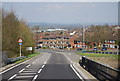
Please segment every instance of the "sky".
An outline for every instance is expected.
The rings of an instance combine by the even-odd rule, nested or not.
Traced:
[[[14,9],[16,14],[17,15],[19,19],[23,19],[27,21],[28,22],[35,22],[46,23],[63,24],[96,24],[117,24],[118,20],[118,3],[116,2],[3,2],[2,5],[3,9],[10,11],[12,9]]]

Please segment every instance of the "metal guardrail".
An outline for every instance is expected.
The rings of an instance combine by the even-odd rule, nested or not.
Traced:
[[[85,51],[84,53],[97,53],[108,54],[120,54],[119,52],[103,52],[101,51],[102,52],[97,51],[99,52],[95,51],[97,52],[89,52]]]
[[[82,60],[79,62],[81,66],[89,72],[95,77],[99,80],[102,81],[120,81],[119,75],[120,77],[120,71],[116,69],[114,69],[105,65],[99,63],[89,59],[85,57],[82,57]]]

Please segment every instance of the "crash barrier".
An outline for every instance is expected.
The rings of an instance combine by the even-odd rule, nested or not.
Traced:
[[[84,51],[84,53],[97,53],[108,54],[120,54],[120,52],[103,52],[101,51],[102,52],[97,51],[99,52],[95,51],[97,52],[92,52]]]
[[[88,58],[83,56],[81,60],[79,62],[81,66],[89,72],[95,77],[99,80],[102,81],[120,81],[120,77],[119,79],[120,74],[120,70],[114,69],[110,67],[108,67],[108,66],[94,61],[89,59]]]

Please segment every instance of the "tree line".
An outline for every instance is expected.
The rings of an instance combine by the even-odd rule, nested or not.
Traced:
[[[29,26],[28,26],[24,20],[22,20],[18,19],[18,18],[15,13],[14,10],[8,11],[10,12],[3,10],[2,11],[2,51],[6,51],[8,56],[8,57],[12,58],[13,57],[18,57],[19,55],[19,47],[18,40],[21,38],[23,40],[22,49],[22,56],[25,56],[29,54],[29,53],[26,49],[26,47],[33,47],[33,49],[32,53],[34,52],[34,48],[35,42],[33,39],[33,35],[31,31]]]
[[[89,29],[91,30],[85,33],[85,41],[94,42],[100,42],[104,43],[105,40],[115,40],[117,45],[118,45],[119,41],[118,38],[119,34],[118,36],[118,30],[113,27],[111,27],[108,25],[96,25],[98,26],[92,25],[92,27],[91,25]]]

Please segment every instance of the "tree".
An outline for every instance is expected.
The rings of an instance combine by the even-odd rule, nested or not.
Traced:
[[[24,42],[23,41],[22,50],[23,55],[26,55],[27,54],[26,49],[25,51],[26,46],[30,46],[34,47],[34,41],[32,37],[32,34],[28,26],[27,26],[25,22],[19,20],[17,16],[16,16],[14,11],[13,10],[9,12],[7,12],[3,10],[2,15],[2,49],[3,47],[2,51],[7,51],[8,57],[15,57],[19,56],[19,46],[18,42],[17,42],[19,38],[22,38]]]

